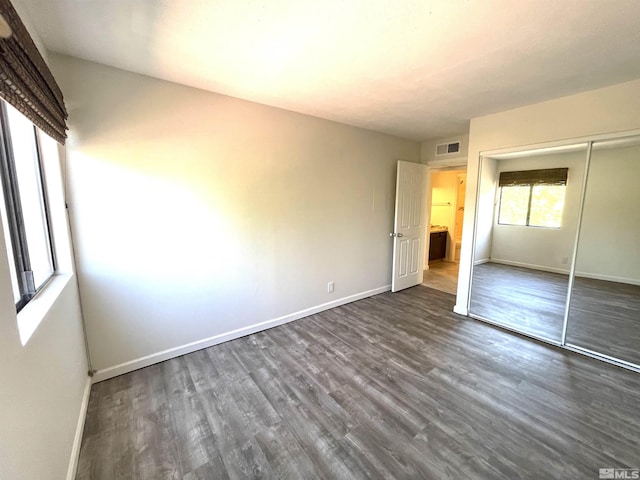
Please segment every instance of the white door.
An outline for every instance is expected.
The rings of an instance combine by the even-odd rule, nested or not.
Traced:
[[[427,177],[427,166],[398,160],[394,230],[391,234],[393,238],[393,264],[392,291],[395,292],[422,283],[425,254],[426,224],[428,220],[425,207],[425,184]]]

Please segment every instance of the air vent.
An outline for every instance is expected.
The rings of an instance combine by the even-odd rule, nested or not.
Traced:
[[[456,140],[456,142],[440,144],[436,146],[436,156],[448,155],[455,154],[460,152],[460,142]]]

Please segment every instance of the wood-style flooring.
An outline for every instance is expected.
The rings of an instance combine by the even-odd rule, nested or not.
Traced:
[[[569,276],[559,274],[493,263],[485,263],[474,267],[470,312],[479,316],[524,332],[560,342],[562,333]],[[635,364],[640,365],[640,286],[586,278],[576,277],[573,285],[566,343],[584,348]]]
[[[519,479],[598,478],[599,467],[640,467],[640,375],[581,355],[543,344],[452,313],[454,297],[419,285],[401,292],[382,294],[98,383],[92,387],[77,479],[233,479],[256,478],[309,479]]]
[[[442,260],[429,263],[429,269],[423,272],[423,280],[422,285],[455,295],[457,290],[458,279],[459,263],[457,262],[441,261]]]
[[[576,277],[574,284],[567,328],[567,343],[581,347],[635,364],[640,366],[640,286],[585,278]]]
[[[470,307],[469,312],[476,315],[511,327],[532,335],[561,342],[569,277],[565,275],[489,262],[473,266],[473,272]]]

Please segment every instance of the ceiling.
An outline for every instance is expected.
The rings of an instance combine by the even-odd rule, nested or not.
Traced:
[[[467,132],[470,118],[621,82],[640,78],[640,0],[189,0],[22,0],[23,7],[49,50],[199,88],[420,141]]]

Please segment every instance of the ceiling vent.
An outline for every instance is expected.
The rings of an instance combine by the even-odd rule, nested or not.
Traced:
[[[446,143],[440,144],[436,146],[436,157],[446,155],[450,155],[460,153],[460,141],[454,141],[456,142]]]

